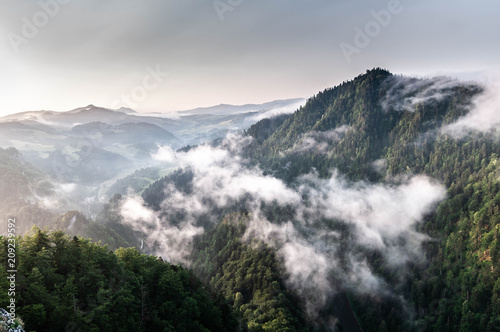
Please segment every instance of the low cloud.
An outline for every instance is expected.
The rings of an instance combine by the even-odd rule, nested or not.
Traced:
[[[329,179],[320,179],[313,173],[300,178],[296,190],[303,199],[296,209],[295,221],[279,226],[266,219],[260,211],[253,212],[245,239],[259,239],[275,247],[284,261],[288,274],[287,285],[294,290],[305,300],[307,311],[310,317],[315,318],[328,299],[335,294],[339,287],[348,288],[360,293],[377,293],[390,294],[383,279],[373,272],[362,253],[364,250],[379,251],[385,259],[384,263],[387,268],[400,269],[409,261],[422,262],[421,243],[429,238],[416,230],[416,225],[423,220],[424,216],[432,212],[438,203],[446,197],[444,187],[427,177],[419,176],[403,179],[397,184],[370,184],[362,182],[352,183],[346,180],[336,173]],[[341,241],[342,235],[330,227],[330,219],[351,227],[350,236],[346,243]]]
[[[438,102],[451,95],[455,87],[467,85],[472,86],[474,83],[460,82],[459,80],[446,77],[424,78],[424,79],[396,76],[392,76],[385,83],[388,87],[385,95],[380,102],[381,106],[384,111],[388,111],[392,109],[398,111],[407,111],[414,112],[417,104],[421,104],[431,102]]]
[[[328,131],[312,131],[308,132],[292,147],[291,152],[299,152],[308,151],[312,150],[317,153],[322,154],[328,153],[332,145],[340,141],[348,131],[352,129],[350,126],[345,125]]]
[[[500,124],[500,90],[499,88],[500,76],[497,71],[488,74],[481,78],[481,82],[477,83],[472,81],[463,81],[446,77],[439,77],[428,79],[421,79],[395,76],[388,79],[385,83],[388,87],[385,95],[380,104],[384,111],[394,110],[399,111],[409,111],[413,112],[418,104],[423,104],[442,101],[446,98],[451,97],[458,87],[466,87],[480,92],[472,99],[470,104],[465,104],[461,106],[467,109],[468,113],[452,123],[424,134],[424,136],[448,135],[458,138],[462,138],[468,135],[476,133],[496,133]]]
[[[258,114],[254,116],[249,119],[253,122],[257,122],[263,119],[268,118],[276,117],[276,116],[284,114],[291,114],[298,110],[301,107],[305,105],[307,100],[305,99],[304,99],[296,103],[282,107],[272,109],[261,112]]]
[[[500,124],[500,89],[491,84],[490,86],[485,87],[485,91],[474,99],[470,109],[469,113],[455,122],[442,128],[441,132],[459,138],[463,137],[473,132],[481,132],[485,133],[497,131]]]
[[[409,261],[421,261],[421,243],[429,238],[416,230],[416,226],[445,196],[444,187],[426,176],[416,176],[403,178],[388,184],[374,184],[362,182],[350,182],[336,172],[328,179],[321,179],[314,173],[302,176],[293,185],[288,185],[281,180],[265,174],[258,168],[250,165],[240,154],[241,148],[250,142],[248,137],[231,135],[218,147],[203,145],[186,152],[175,152],[159,147],[158,158],[170,162],[174,161],[192,175],[188,190],[183,190],[171,184],[165,188],[166,198],[159,213],[149,209],[139,197],[127,198],[121,209],[124,220],[145,236],[148,250],[154,254],[163,256],[174,262],[189,265],[189,256],[194,236],[202,234],[204,229],[200,220],[213,224],[221,220],[220,211],[230,208],[236,204],[250,213],[244,241],[263,241],[276,249],[287,271],[286,284],[303,298],[308,314],[314,318],[339,287],[347,287],[360,292],[386,292],[383,280],[372,271],[363,252],[376,250],[382,254],[388,268],[401,268]],[[271,205],[292,210],[290,217],[279,222],[268,219],[265,208]],[[336,132],[323,134],[330,139],[335,139]]]
[[[371,163],[372,168],[373,168],[376,172],[381,173],[387,168],[387,160],[385,159],[378,159]]]
[[[424,176],[417,176],[407,179],[398,185],[386,184],[369,184],[364,182],[350,183],[336,173],[329,179],[320,179],[313,173],[300,178],[306,183],[300,186],[302,194],[308,196],[308,203],[304,211],[304,215],[319,214],[324,218],[341,220],[355,226],[357,236],[355,240],[361,245],[383,250],[396,243],[400,237],[413,238],[421,236],[413,227],[435,208],[436,203],[446,198],[443,186]],[[310,222],[304,217],[304,222]]]
[[[172,163],[176,162],[176,158],[175,153],[171,147],[169,146],[159,146],[157,152],[153,154],[151,154],[152,159],[166,163]]]
[[[179,225],[171,225],[168,220],[163,219],[154,211],[146,207],[144,201],[139,197],[128,197],[122,205],[121,214],[125,223],[129,225],[136,231],[145,235],[142,241],[149,249],[151,253],[160,256],[169,261],[184,264],[189,266],[190,262],[187,258],[190,254],[192,241],[194,237],[203,233],[203,228],[194,226],[191,222],[186,222]]]

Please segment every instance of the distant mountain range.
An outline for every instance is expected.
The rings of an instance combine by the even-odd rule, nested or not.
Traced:
[[[162,276],[158,285],[144,292],[143,283],[160,275],[146,263],[165,259],[187,266],[206,288],[214,291],[226,306],[225,313],[238,320],[234,329],[284,331],[495,331],[500,324],[500,159],[499,123],[483,98],[488,94],[482,85],[440,77],[425,79],[399,76],[378,68],[318,93],[299,108],[300,100],[241,106],[222,105],[165,115],[137,114],[130,110],[111,110],[91,105],[63,113],[45,111],[20,113],[0,119],[0,143],[17,148],[0,149],[0,220],[16,216],[19,235],[28,231],[33,224],[85,236],[110,246],[84,254],[96,267],[94,275],[114,276],[115,270],[100,252],[114,251],[129,262],[122,267],[141,270],[149,277],[133,281],[137,290],[115,291],[101,286],[79,288],[80,299],[100,296],[87,307],[104,320],[86,320],[81,324],[114,324],[112,313],[127,308],[137,308],[135,322],[142,321],[138,313],[144,309],[144,324],[157,323],[168,330],[192,322],[194,315],[180,319],[174,327],[152,317],[157,312],[196,314],[200,317],[213,317],[218,311],[207,311],[203,299],[190,291],[201,284],[192,277],[183,282]],[[20,285],[25,290],[18,306],[27,326],[36,326],[44,316],[46,324],[69,323],[81,318],[82,310],[73,310],[76,279],[65,267],[73,260],[60,258],[88,245],[80,238],[66,239],[36,231],[20,252]],[[240,138],[218,139],[205,146],[176,148],[222,137],[227,131],[246,129]],[[70,303],[56,302],[57,316],[37,309],[56,298],[53,294]],[[150,154],[158,150],[158,144],[170,146],[160,150],[170,157],[157,164]],[[182,287],[189,286],[189,300],[171,301]],[[166,292],[157,306],[151,304],[159,289]],[[134,246],[138,249],[126,255],[116,248]],[[75,259],[76,271],[87,273],[80,260]],[[257,118],[281,114],[252,124]],[[191,276],[176,266],[172,271]],[[492,128],[484,131],[485,118]],[[156,255],[148,258],[138,252]]]
[[[180,111],[179,114],[190,114],[188,115],[204,114],[225,115],[241,113],[250,112],[259,112],[265,110],[284,109],[297,104],[304,104],[306,99],[300,98],[296,98],[297,99],[278,100],[261,104],[254,104],[236,105],[222,104],[214,106],[197,108],[190,110]]]
[[[189,145],[194,145],[224,137],[228,132],[247,129],[261,118],[295,111],[304,100],[300,99],[291,99],[266,103],[237,106],[223,105],[165,114],[140,114],[129,108],[121,108],[116,110],[90,105],[65,112],[58,112],[45,110],[24,112],[0,117],[0,148],[14,147],[22,154],[25,160],[62,183],[75,183],[85,187],[88,195],[95,196],[92,200],[99,201],[105,187],[143,167],[157,166],[158,162],[151,157],[161,146],[169,146],[174,150]]]

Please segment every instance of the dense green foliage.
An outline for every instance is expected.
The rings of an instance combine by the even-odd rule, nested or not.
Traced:
[[[434,238],[442,240],[438,243],[429,243],[427,248],[428,256],[432,263],[428,268],[412,277],[411,297],[416,307],[422,308],[425,313],[422,323],[430,329],[442,331],[497,331],[500,325],[500,247],[499,242],[500,220],[499,208],[500,204],[499,164],[500,144],[487,137],[476,137],[457,141],[447,138],[437,139],[426,160],[420,161],[418,157],[423,151],[417,151],[413,154],[407,154],[405,158],[410,169],[419,169],[443,181],[448,187],[449,199],[441,204],[436,219],[428,221],[422,229]]]
[[[61,232],[48,233],[34,227],[32,235],[17,239],[17,259],[16,302],[17,312],[25,321],[27,331],[64,331],[65,329],[87,331],[235,331],[236,324],[229,307],[206,291],[192,273],[180,267],[167,264],[158,258],[139,254],[136,249],[119,249],[113,252],[108,249],[81,238],[70,239]],[[7,245],[4,239],[0,244],[0,256],[2,261],[7,262]],[[6,307],[8,299],[6,292],[1,292],[0,299],[0,307]],[[6,268],[3,263],[0,269],[3,284],[6,276]]]
[[[277,259],[273,250],[262,243],[244,244],[241,239],[245,231],[245,224],[248,219],[245,214],[234,213],[226,216],[214,229],[197,239],[193,253],[193,270],[202,280],[224,296],[239,314],[249,331],[298,331],[305,330],[305,324],[302,319],[299,307],[282,283],[283,268]]]
[[[450,98],[418,104],[414,110],[401,110],[394,106],[382,107],[381,102],[388,93],[396,94],[389,90],[401,80],[406,80],[405,85],[416,84],[420,80],[397,77],[384,70],[377,69],[371,71],[337,87],[325,90],[309,99],[306,105],[285,120],[271,136],[259,122],[247,131],[255,138],[254,143],[247,152],[254,162],[259,163],[263,169],[270,171],[275,175],[290,182],[299,175],[310,172],[313,167],[325,178],[335,168],[352,179],[363,179],[368,178],[373,180],[382,178],[373,169],[371,162],[384,157],[393,157],[395,148],[403,156],[421,134],[459,117],[465,113],[464,106],[470,103],[470,98],[481,90],[476,86],[470,85],[457,86],[452,90]],[[305,151],[294,149],[309,133],[331,131],[346,125],[350,128],[338,142],[332,143],[324,153],[319,153],[313,148]],[[394,175],[406,170],[406,164],[393,162],[391,170]],[[428,85],[422,85],[421,90],[425,89]]]
[[[425,258],[395,271],[384,265],[383,254],[376,250],[363,252],[371,271],[387,283],[391,294],[360,294],[351,288],[345,291],[363,331],[500,331],[500,141],[494,134],[476,133],[457,138],[441,132],[441,128],[466,114],[472,100],[483,90],[474,84],[440,84],[448,79],[415,79],[397,76],[381,69],[374,69],[350,81],[317,94],[295,113],[260,121],[246,132],[255,139],[243,153],[253,164],[293,186],[298,176],[315,171],[325,179],[336,169],[350,179],[376,183],[389,181],[401,175],[424,174],[435,179],[447,188],[447,199],[417,227],[430,238],[424,244]],[[203,215],[197,223],[208,229],[205,234],[195,239],[192,257],[192,272],[221,298],[212,297],[188,271],[139,254],[135,249],[120,249],[114,253],[80,238],[69,239],[59,232],[48,234],[40,231],[22,240],[19,256],[21,314],[29,328],[43,330],[49,323],[64,329],[63,322],[101,330],[181,329],[221,331],[237,325],[242,329],[280,331],[309,330],[317,328],[303,318],[302,305],[285,286],[286,273],[274,250],[262,243],[241,240],[245,231],[246,213],[230,213],[244,209],[244,202],[236,202],[222,211],[214,208],[211,212],[224,221],[214,226]],[[122,196],[114,196],[93,224],[74,211],[58,216],[26,201],[33,191],[51,191],[42,176],[25,166],[15,150],[3,150],[0,166],[5,168],[8,175],[0,178],[1,197],[10,197],[1,208],[5,214],[14,211],[20,220],[91,237],[109,244],[111,249],[137,244],[137,234],[121,222],[119,212]],[[185,195],[193,194],[193,174],[188,168],[174,172],[150,185],[141,193],[145,203],[175,225],[184,219],[182,213],[173,214],[162,203],[170,197],[166,186],[173,186]],[[269,220],[278,223],[289,220],[293,210],[269,204],[260,208]],[[143,179],[141,173],[124,180],[138,189],[154,178],[148,174]],[[336,224],[340,247],[349,247],[349,231]],[[325,316],[339,314],[333,301],[324,308]],[[440,92],[429,98],[415,98],[431,89]],[[223,305],[224,300],[232,306],[231,310]]]
[[[291,182],[299,175],[310,172],[314,167],[321,176],[327,176],[334,167],[351,178],[382,182],[386,177],[403,174],[426,174],[443,183],[448,190],[448,199],[440,205],[437,215],[426,220],[420,229],[435,239],[425,244],[428,263],[423,266],[408,265],[409,273],[403,282],[394,277],[393,286],[396,294],[404,296],[416,315],[410,325],[406,321],[409,317],[399,309],[400,303],[388,299],[350,294],[364,331],[403,331],[412,329],[419,331],[497,331],[500,324],[500,252],[498,237],[500,226],[499,166],[500,146],[498,139],[491,135],[473,134],[461,139],[439,134],[439,128],[465,114],[473,96],[482,91],[479,87],[468,84],[457,84],[449,88],[445,97],[414,104],[409,110],[390,105],[384,109],[381,102],[390,89],[402,80],[405,86],[418,83],[420,87],[414,94],[423,90],[432,84],[431,80],[426,81],[396,77],[386,71],[377,69],[333,89],[328,89],[310,99],[306,105],[290,117],[271,135],[254,127],[247,132],[257,138],[247,153],[257,163],[274,174]],[[311,149],[307,151],[294,151],[294,147],[308,132],[331,130],[347,124],[351,129],[324,153]],[[391,278],[374,257],[372,268],[383,276]],[[385,160],[385,166],[377,170],[372,166],[376,160]],[[399,92],[391,90],[392,95]],[[399,98],[409,97],[402,94]]]

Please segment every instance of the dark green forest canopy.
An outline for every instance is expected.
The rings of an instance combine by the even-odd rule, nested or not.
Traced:
[[[408,174],[424,174],[444,184],[448,194],[435,213],[427,218],[418,228],[432,239],[424,244],[426,262],[422,264],[409,263],[402,275],[387,269],[376,251],[369,260],[371,269],[388,282],[393,293],[390,297],[358,295],[354,289],[349,296],[364,331],[393,330],[431,331],[436,330],[461,330],[494,331],[499,322],[499,291],[498,280],[499,248],[498,240],[499,224],[498,159],[500,148],[497,137],[487,134],[477,133],[460,138],[440,133],[439,129],[466,114],[470,108],[472,100],[482,92],[482,88],[476,84],[455,82],[447,85],[439,98],[430,98],[421,102],[403,104],[396,101],[410,99],[444,82],[450,83],[448,78],[418,79],[395,76],[384,70],[375,69],[337,87],[326,90],[313,97],[294,114],[273,120],[262,120],[247,131],[255,140],[244,152],[251,162],[259,166],[266,172],[293,184],[297,177],[316,169],[321,177],[329,177],[334,168],[351,179],[382,183],[388,178]],[[156,209],[160,209],[160,203],[167,198],[161,188],[173,183],[187,193],[191,190],[192,175],[188,169],[164,178],[152,185],[143,195],[146,202]],[[336,130],[343,126],[350,128],[330,142],[325,152],[314,149],[296,149],[306,137],[319,138],[318,134]],[[407,310],[402,311],[398,297],[404,298]],[[233,285],[234,279],[226,279],[225,284]],[[280,218],[282,211],[273,214]],[[374,167],[379,160],[381,167]]]
[[[191,272],[181,267],[169,264],[156,257],[141,254],[135,249],[119,249],[112,253],[106,246],[100,246],[82,238],[75,237],[69,238],[59,231],[49,233],[33,227],[32,234],[17,239],[17,255],[16,298],[17,314],[26,322],[26,331],[63,331],[67,330],[94,331],[234,331],[237,325],[235,318],[224,301],[211,294]],[[7,261],[7,244],[4,238],[0,244],[0,254],[2,261]],[[3,290],[6,286],[6,267],[2,264],[0,272]],[[9,300],[6,292],[1,292],[0,306],[5,308]]]
[[[324,177],[335,167],[351,178],[381,181],[390,176],[402,174],[425,174],[442,182],[448,190],[448,198],[438,207],[437,214],[427,219],[420,229],[434,239],[425,245],[427,263],[422,266],[408,266],[411,272],[403,283],[394,282],[394,291],[408,299],[408,304],[413,311],[411,322],[406,322],[396,304],[389,299],[383,300],[377,297],[351,295],[351,299],[365,331],[389,330],[446,331],[497,331],[500,324],[500,246],[499,242],[500,222],[499,164],[500,148],[498,137],[490,134],[476,133],[460,138],[439,134],[439,129],[466,114],[473,98],[481,92],[482,88],[473,84],[454,84],[443,98],[414,104],[411,108],[383,107],[383,100],[394,82],[403,80],[403,86],[420,80],[396,77],[384,70],[372,70],[341,86],[323,91],[309,100],[307,104],[291,116],[271,135],[263,131],[261,139],[257,124],[247,132],[257,139],[247,152],[253,161],[274,175],[290,181],[314,168]],[[307,132],[332,130],[346,124],[352,128],[324,154],[312,150],[295,152],[292,148]],[[384,160],[384,168],[377,170],[372,166],[378,160]],[[383,273],[387,272],[373,260],[373,268]],[[424,79],[420,85],[422,90],[433,81]]]
[[[353,179],[381,179],[380,174],[374,171],[371,162],[385,157],[389,162],[389,174],[399,174],[406,171],[406,165],[400,160],[387,157],[406,155],[408,149],[417,149],[420,142],[425,146],[429,143],[434,144],[435,131],[445,124],[450,123],[466,113],[473,97],[481,92],[482,88],[473,84],[462,84],[457,82],[444,90],[442,97],[404,106],[404,101],[429,89],[434,84],[432,79],[414,79],[394,75],[383,69],[374,69],[334,88],[327,89],[310,98],[304,106],[283,121],[271,135],[262,121],[254,125],[246,132],[255,139],[247,152],[251,160],[276,176],[291,181],[299,175],[307,173],[314,167],[322,177],[328,176],[334,167]],[[298,151],[294,148],[312,132],[326,132],[334,130],[343,126],[351,128],[338,140],[329,145],[326,153],[315,153],[314,149]],[[427,137],[422,135],[429,132],[434,134]],[[415,169],[414,173],[421,173],[422,169]],[[412,87],[408,93],[408,86]]]
[[[245,132],[254,139],[243,151],[243,156],[253,165],[293,186],[299,176],[315,171],[320,178],[329,178],[335,170],[350,180],[384,185],[396,178],[421,174],[434,179],[443,185],[447,192],[446,198],[416,229],[429,237],[423,244],[423,258],[418,262],[409,262],[397,272],[387,267],[381,253],[376,250],[363,252],[373,273],[387,283],[390,294],[362,293],[346,288],[350,304],[363,331],[499,331],[500,321],[500,207],[500,144],[497,134],[479,132],[459,137],[443,133],[440,129],[470,112],[473,99],[483,92],[483,88],[473,83],[463,83],[446,78],[420,79],[398,76],[382,69],[374,69],[336,87],[320,92],[293,114],[260,121]],[[20,285],[23,307],[19,312],[30,328],[43,330],[48,323],[63,329],[62,321],[103,330],[128,330],[128,326],[139,330],[151,327],[174,330],[207,329],[213,331],[231,330],[235,327],[254,331],[271,330],[325,330],[328,325],[324,320],[341,312],[332,304],[326,305],[316,323],[307,320],[302,303],[294,292],[286,287],[287,272],[274,249],[264,244],[252,245],[242,240],[248,212],[243,201],[216,211],[213,219],[203,215],[199,223],[205,226],[205,234],[195,239],[190,270],[161,262],[155,257],[141,255],[134,249],[109,250],[81,238],[71,239],[58,232],[50,233],[39,231],[20,241]],[[137,234],[121,222],[119,208],[123,198],[115,196],[99,216],[99,224],[82,220],[79,232],[109,244],[113,248],[138,245]],[[192,193],[193,172],[188,169],[182,169],[149,185],[142,193],[145,203],[161,215],[167,215],[169,211],[162,211],[162,202],[170,196],[163,190],[170,184],[186,195]],[[74,212],[61,216],[47,215],[38,207],[17,199],[8,202],[8,212],[34,219],[38,216],[53,228],[65,228],[73,217],[84,218]],[[29,194],[28,178],[22,176],[20,159],[10,150],[5,163],[11,175],[2,181],[13,181],[19,186],[18,197]],[[268,204],[263,211],[269,220],[278,224],[287,220],[293,213],[277,205]],[[52,190],[44,184],[43,175],[33,174],[42,189]],[[340,228],[343,239],[349,246],[349,230]],[[117,307],[129,319],[125,320],[113,311]],[[174,224],[182,221],[183,215],[177,215]],[[8,191],[9,184],[0,188]]]
[[[213,229],[195,241],[193,252],[193,271],[205,283],[222,294],[230,303],[249,329],[253,331],[269,330],[274,331],[308,331],[298,300],[284,287],[282,277],[285,269],[272,249],[262,242],[255,246],[242,242],[241,238],[244,234],[248,217],[243,213],[234,213],[228,215]]]

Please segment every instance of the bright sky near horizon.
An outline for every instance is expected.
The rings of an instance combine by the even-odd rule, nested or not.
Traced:
[[[112,108],[129,107],[141,112],[166,112],[220,104],[260,103],[278,99],[308,97],[326,88],[352,78],[374,67],[383,67],[395,73],[424,75],[445,74],[471,76],[498,71],[500,67],[500,44],[498,34],[500,30],[500,2],[492,0],[476,1],[454,0],[363,0],[359,1],[237,0],[196,1],[192,0],[4,0],[0,6],[0,75],[0,116],[23,111],[42,110],[64,111],[91,104]]]

